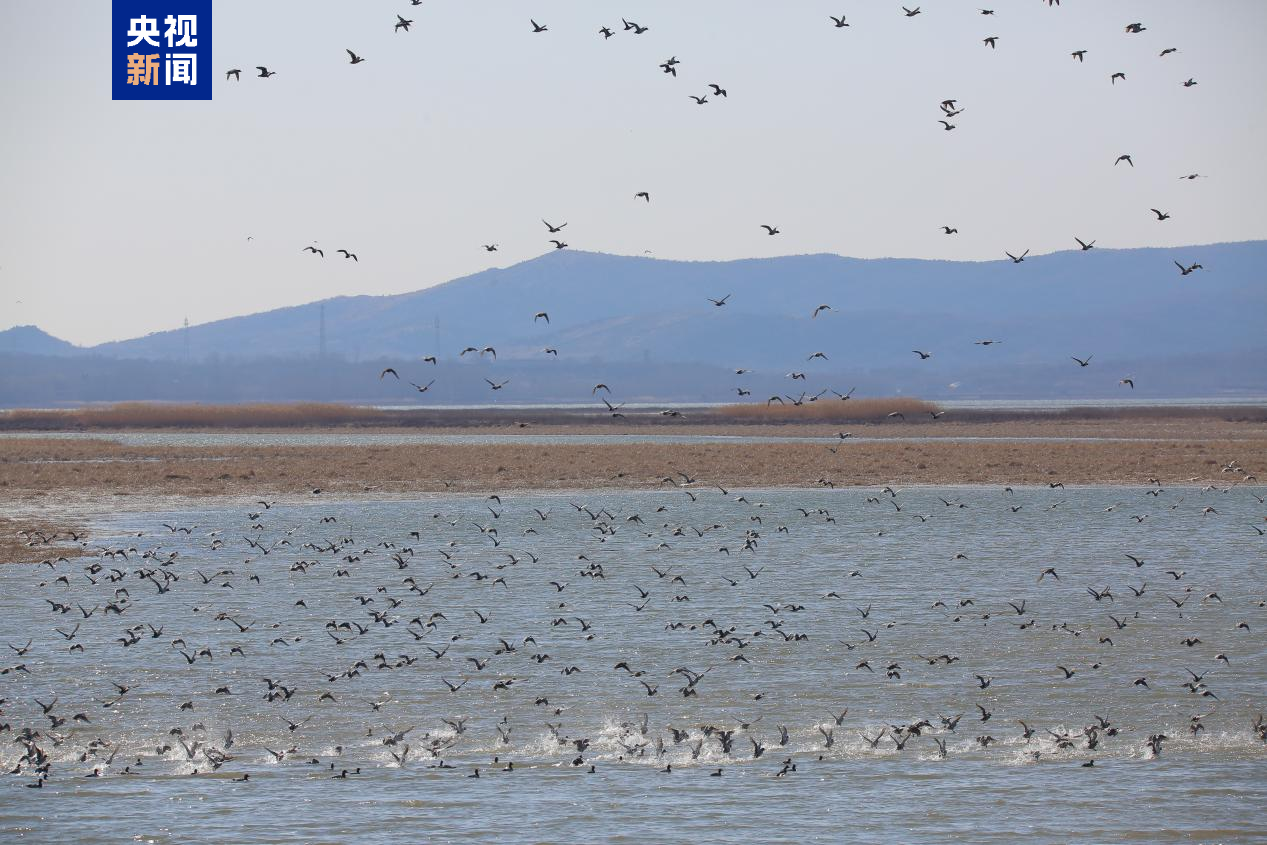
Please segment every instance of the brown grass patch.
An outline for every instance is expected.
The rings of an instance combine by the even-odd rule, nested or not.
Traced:
[[[15,563],[35,563],[60,557],[73,558],[82,555],[83,549],[72,536],[72,532],[82,540],[84,535],[81,530],[64,526],[55,526],[34,520],[21,521],[0,517],[0,564]]]
[[[298,403],[211,405],[131,402],[106,406],[61,410],[14,410],[0,414],[0,426],[13,429],[40,430],[75,429],[179,428],[303,427],[372,424],[380,421],[388,414],[372,409],[335,404]]]
[[[867,398],[842,401],[834,399],[796,404],[735,404],[712,409],[709,415],[721,420],[768,424],[816,422],[820,423],[913,422],[932,421],[932,414],[939,409],[933,403],[911,398]]]

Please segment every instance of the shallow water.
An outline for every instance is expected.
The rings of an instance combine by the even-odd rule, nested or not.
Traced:
[[[194,511],[98,515],[93,540],[129,555],[44,566],[0,566],[0,640],[30,651],[0,658],[4,772],[16,768],[24,748],[9,738],[26,727],[42,730],[52,774],[40,791],[30,770],[0,779],[0,832],[26,841],[281,842],[495,841],[976,842],[1263,842],[1266,745],[1253,734],[1252,716],[1267,709],[1265,554],[1263,488],[1169,488],[1154,497],[1141,488],[921,488],[889,494],[862,490],[727,491],[696,484],[684,490],[472,497],[215,505]],[[1119,731],[1089,751],[1084,731],[1100,715]],[[162,569],[178,577],[164,594],[136,572]],[[56,699],[53,716],[91,718],[52,729],[38,704]],[[930,721],[898,749],[893,726]],[[288,700],[266,701],[266,677],[294,692]],[[731,753],[701,729],[734,730]],[[1156,758],[1145,743],[1156,732],[1169,736]],[[1051,732],[1070,735],[1074,747],[1059,748]],[[693,686],[677,667],[704,674]],[[940,719],[964,714],[952,733]],[[412,728],[395,746],[383,737]],[[797,771],[775,777],[789,757]]]

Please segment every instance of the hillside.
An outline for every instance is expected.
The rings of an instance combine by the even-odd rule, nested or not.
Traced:
[[[934,395],[1087,396],[1120,394],[1119,378],[1134,376],[1141,395],[1210,395],[1263,391],[1267,347],[1261,324],[1267,313],[1267,241],[1169,249],[1097,250],[1029,257],[1024,263],[854,259],[822,254],[729,262],[680,262],[565,251],[401,295],[342,297],[89,348],[93,371],[170,372],[143,362],[167,362],[190,372],[183,384],[224,382],[225,367],[252,374],[280,366],[290,376],[254,377],[259,390],[232,388],[233,398],[277,398],[277,382],[322,381],[305,370],[347,373],[347,379],[324,382],[336,395],[311,396],[306,388],[284,398],[375,399],[377,387],[351,390],[376,362],[403,362],[418,381],[442,372],[465,386],[435,401],[556,401],[615,367],[627,373],[630,392],[644,398],[718,402],[733,394],[731,368],[754,368],[758,390],[791,393],[866,384],[876,391]],[[76,349],[29,326],[0,334],[0,352],[63,356]],[[665,368],[697,368],[698,388],[663,390]],[[516,378],[516,387],[489,397],[483,377]],[[497,362],[458,354],[467,346],[497,348]],[[434,353],[442,362],[438,371],[406,363]],[[660,371],[660,381],[639,384],[640,369]],[[13,380],[0,383],[0,398],[12,404]],[[1174,261],[1205,268],[1181,277]],[[325,324],[325,362],[319,358],[322,310]],[[790,384],[785,373],[807,371],[809,379]],[[1069,358],[1095,356],[1084,371]],[[550,322],[532,319],[539,310],[549,312]],[[921,362],[912,349],[933,353]],[[730,295],[721,308],[709,302]],[[832,309],[810,316],[821,303]],[[541,351],[557,347],[557,360]],[[828,359],[806,360],[819,351]]]

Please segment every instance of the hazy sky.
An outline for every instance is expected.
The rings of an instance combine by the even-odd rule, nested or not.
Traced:
[[[551,248],[542,219],[569,223],[563,237],[573,248],[698,261],[825,251],[861,257],[1000,259],[1004,250],[1044,252],[1074,247],[1074,235],[1108,248],[1267,238],[1267,51],[1267,3],[1260,0],[1066,0],[1056,9],[1039,0],[923,0],[923,14],[907,19],[896,0],[761,2],[754,0],[424,0],[214,0],[215,89],[211,102],[113,102],[110,98],[110,3],[105,0],[1,0],[0,10],[0,328],[29,323],[86,344],[338,295],[397,293],[533,257]],[[938,103],[950,97],[966,110],[944,132]],[[621,15],[650,27],[641,37],[622,31]],[[730,95],[695,105],[712,81]],[[412,32],[392,32],[397,11],[416,21]],[[672,55],[681,61],[676,79],[656,67]],[[324,260],[300,251],[313,241],[327,251]],[[827,17],[844,13],[852,26],[837,30]],[[252,77],[260,63],[278,72],[268,80]],[[242,82],[223,81],[227,68],[243,68]],[[341,246],[359,254],[358,264],[334,254]],[[1139,21],[1147,31],[1126,35],[1124,25]],[[765,236],[761,223],[777,224],[782,235]],[[351,67],[345,47],[367,58]],[[1174,214],[1159,224],[1149,207]],[[1137,167],[1112,163],[1129,152]],[[550,29],[533,35],[530,16]]]

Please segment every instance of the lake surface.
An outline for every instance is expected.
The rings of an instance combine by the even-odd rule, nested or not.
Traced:
[[[1262,487],[1203,492],[1195,488],[959,488],[739,491],[694,484],[688,490],[424,498],[412,501],[325,500],[96,516],[91,548],[128,552],[43,566],[0,565],[0,699],[0,768],[0,823],[5,841],[58,842],[862,842],[1260,842],[1267,839],[1267,748],[1251,721],[1267,709],[1267,548]],[[26,728],[52,765],[42,789],[17,737]],[[1165,733],[1158,756],[1148,738]]]

